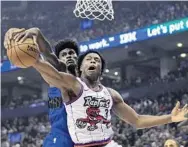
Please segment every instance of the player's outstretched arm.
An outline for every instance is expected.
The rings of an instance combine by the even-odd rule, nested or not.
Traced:
[[[187,119],[187,112],[188,114],[187,106],[181,109],[179,109],[179,102],[173,110],[171,114],[167,115],[158,116],[144,115],[140,115],[137,113],[129,106],[125,103],[124,102],[120,94],[116,91],[112,89],[109,89],[112,95],[114,101],[113,108],[113,112],[120,118],[126,122],[134,126],[139,129],[146,128],[148,128],[160,125],[167,124],[173,122],[179,122]]]
[[[42,33],[39,28],[31,28],[15,36],[14,39],[16,39],[16,41],[22,42],[26,39],[29,38],[33,38],[35,43],[36,43],[39,49],[39,50],[42,54],[46,61],[47,61],[51,64],[57,69],[62,71],[66,71],[66,65],[62,63],[60,65],[60,63],[58,59],[52,51],[52,49],[51,45],[44,35]]]
[[[76,78],[76,77],[70,74],[64,73],[65,72],[60,72],[56,69],[49,63],[41,59],[39,59],[33,67],[41,74],[44,79],[48,84],[53,85],[57,87],[62,90],[62,89],[66,88],[67,89],[71,89],[76,95],[80,92],[81,88],[81,84],[79,82]]]

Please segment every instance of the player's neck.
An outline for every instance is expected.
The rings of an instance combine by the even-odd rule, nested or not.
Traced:
[[[76,68],[74,67],[69,68],[71,67],[67,68],[67,73],[72,74],[72,75],[77,76]]]
[[[68,70],[67,68],[67,73],[71,74],[75,76],[77,76],[76,70]]]
[[[95,88],[99,86],[101,84],[99,78],[98,78],[94,80],[95,79],[90,79],[85,77],[81,77],[81,78],[86,84],[89,88]]]

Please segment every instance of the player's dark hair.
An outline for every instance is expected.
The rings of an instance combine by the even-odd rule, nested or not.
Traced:
[[[79,54],[79,48],[78,44],[74,41],[70,39],[64,39],[66,40],[61,40],[56,43],[55,48],[55,54],[59,59],[59,53],[63,50],[67,48],[73,49],[76,53],[78,56]]]
[[[78,67],[78,74],[80,78],[81,74],[81,70],[80,69],[83,61],[85,57],[86,56],[91,53],[94,53],[99,55],[101,59],[102,64],[101,71],[101,75],[103,72],[105,67],[105,63],[106,64],[104,59],[100,53],[96,51],[90,50],[88,51],[83,54],[79,56],[77,65],[78,65],[77,69]]]

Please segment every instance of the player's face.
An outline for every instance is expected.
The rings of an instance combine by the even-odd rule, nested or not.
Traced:
[[[83,60],[81,68],[82,73],[86,76],[90,77],[94,76],[96,77],[100,76],[101,72],[102,63],[101,59],[99,55],[95,53],[90,53],[88,54],[87,54]]]
[[[164,147],[178,147],[175,141],[173,140],[167,140],[165,143]]]
[[[59,53],[59,58],[62,62],[66,64],[67,67],[74,65],[74,66],[77,65],[77,54],[76,53],[73,49],[67,48],[63,50]]]

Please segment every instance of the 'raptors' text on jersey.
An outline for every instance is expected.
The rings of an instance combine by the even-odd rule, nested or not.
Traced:
[[[71,103],[66,105],[67,117],[67,122],[70,134],[72,139],[75,144],[76,145],[95,144],[97,143],[102,144],[111,140],[112,135],[113,137],[113,132],[111,126],[111,111],[113,103],[112,97],[111,96],[109,92],[105,87],[101,85],[101,90],[97,92],[96,92],[92,90],[83,82],[78,78],[77,79],[79,80],[83,87],[83,89],[77,100]]]

